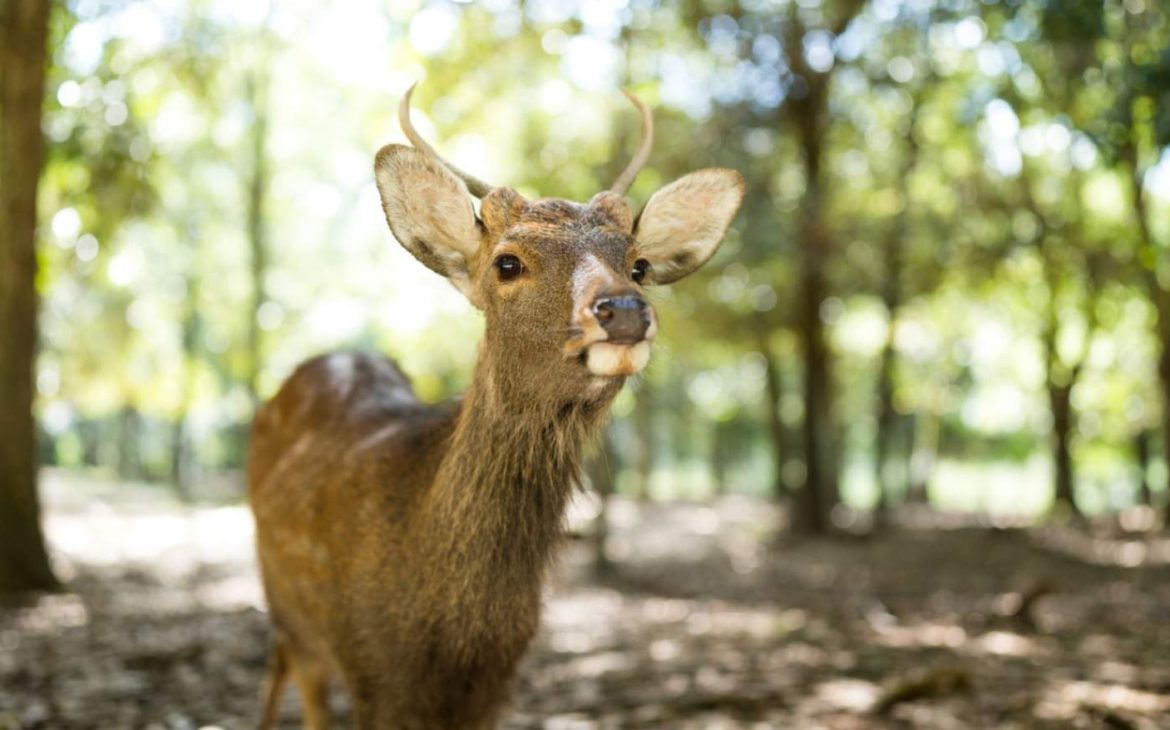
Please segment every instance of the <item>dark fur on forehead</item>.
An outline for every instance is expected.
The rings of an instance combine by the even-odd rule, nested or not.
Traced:
[[[528,200],[515,191],[507,188],[497,188],[483,198],[480,216],[489,242],[506,239],[539,247],[558,244],[572,240],[592,246],[603,245],[615,258],[621,258],[630,242],[633,225],[633,215],[623,198],[611,192],[598,193],[586,204],[555,198]]]
[[[584,207],[579,204],[565,200],[553,198],[533,200],[527,207],[522,218],[521,222],[542,225],[562,225],[567,226],[577,222],[581,219]]]
[[[605,192],[597,195],[587,205],[556,198],[547,198],[523,202],[522,206],[513,208],[508,223],[522,225],[531,224],[537,227],[562,227],[575,230],[598,228],[613,229],[623,233],[631,233],[633,225],[632,213],[623,199],[612,193]],[[495,230],[489,225],[489,230]]]

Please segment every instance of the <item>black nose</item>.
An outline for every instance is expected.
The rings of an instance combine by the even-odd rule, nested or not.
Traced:
[[[639,342],[644,338],[650,323],[650,317],[646,302],[639,295],[626,295],[600,298],[593,305],[594,314],[609,336],[607,341],[619,344],[629,344]]]

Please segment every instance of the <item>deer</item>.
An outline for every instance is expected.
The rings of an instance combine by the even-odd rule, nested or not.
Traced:
[[[488,185],[442,158],[411,126],[411,86],[398,103],[399,123],[410,145],[388,144],[375,153],[374,177],[390,232],[423,265],[450,281],[483,316],[484,331],[468,388],[460,400],[436,404],[420,402],[403,370],[383,355],[343,352],[318,356],[300,364],[254,418],[247,467],[249,501],[255,520],[259,571],[275,636],[262,698],[261,728],[274,727],[286,681],[291,678],[301,697],[303,725],[316,730],[330,726],[329,689],[338,679],[349,694],[356,727],[432,730],[492,728],[505,708],[516,667],[538,628],[546,570],[563,534],[563,518],[579,477],[582,449],[599,430],[623,382],[646,367],[658,322],[643,287],[669,284],[697,270],[716,252],[743,200],[744,178],[732,169],[708,168],[689,173],[655,192],[636,217],[624,197],[651,154],[653,114],[635,95],[625,92],[641,115],[642,138],[636,153],[612,186],[583,203],[554,198],[528,199],[509,187]]]

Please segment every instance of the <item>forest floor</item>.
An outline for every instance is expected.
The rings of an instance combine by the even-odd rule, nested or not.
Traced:
[[[594,577],[588,540],[571,540],[550,582],[542,631],[523,664],[504,728],[1170,728],[1170,541],[1121,531],[1092,535],[1070,529],[981,527],[959,518],[910,513],[901,526],[870,538],[776,540],[776,509],[754,500],[728,498],[713,504],[643,504],[619,499],[610,507],[612,572],[604,580]],[[161,490],[77,486],[52,476],[48,481],[47,530],[68,592],[0,612],[0,728],[254,728],[270,633],[251,556],[252,524],[244,506],[178,506]],[[296,698],[288,693],[282,727],[298,728]],[[344,727],[345,698],[333,702]]]

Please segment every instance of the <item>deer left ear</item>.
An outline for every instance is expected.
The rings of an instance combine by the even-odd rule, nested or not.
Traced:
[[[715,253],[743,200],[745,186],[742,175],[733,169],[709,168],[690,173],[661,189],[650,198],[635,224],[634,259],[644,259],[650,264],[646,278],[647,283],[668,284],[696,271]]]
[[[445,277],[475,304],[475,292],[471,282],[471,267],[480,243],[480,232],[467,186],[439,161],[419,150],[401,145],[391,144],[380,149],[375,160],[374,173],[387,221],[396,239],[424,265]]]

